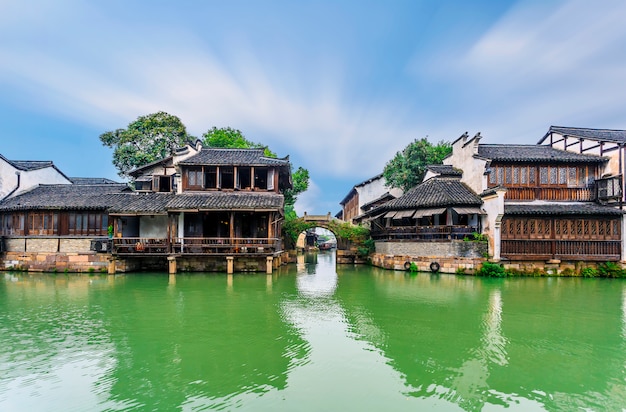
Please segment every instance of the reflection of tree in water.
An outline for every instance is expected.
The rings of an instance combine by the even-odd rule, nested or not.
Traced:
[[[118,365],[113,374],[116,381],[111,394],[117,399],[132,399],[149,409],[174,410],[190,398],[214,399],[228,397],[244,392],[263,393],[273,388],[282,389],[286,386],[286,375],[294,359],[303,357],[303,344],[295,330],[282,320],[279,307],[279,297],[285,293],[293,293],[294,287],[289,278],[286,283],[279,280],[272,286],[272,293],[267,294],[266,276],[235,276],[233,288],[227,288],[225,276],[204,277],[196,275],[188,277],[178,276],[175,286],[167,287],[167,282],[160,279],[158,287],[154,285],[155,278],[135,276],[126,281],[133,286],[114,290],[114,299],[125,302],[122,306],[108,308],[106,315],[117,350]],[[113,297],[100,294],[99,299],[105,300]]]
[[[545,279],[518,279],[507,281],[446,276],[434,277],[427,275],[410,276],[374,270],[374,282],[357,274],[360,269],[342,268],[340,272],[341,282],[335,294],[356,332],[383,351],[394,368],[404,375],[410,395],[422,398],[436,397],[454,402],[466,410],[480,410],[487,404],[510,406],[520,402],[533,403],[549,410],[576,408],[596,402],[604,408],[617,409],[626,403],[626,394],[623,385],[623,351],[604,352],[604,340],[610,348],[624,347],[624,340],[621,336],[621,320],[616,305],[622,303],[611,288],[602,299],[594,298],[594,291],[569,283],[547,287]],[[594,322],[592,317],[585,316],[586,310],[604,312],[601,319],[614,319],[616,322]],[[621,390],[616,392],[616,382],[621,382]],[[515,286],[510,294],[506,288]]]

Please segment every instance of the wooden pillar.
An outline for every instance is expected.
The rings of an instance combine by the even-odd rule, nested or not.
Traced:
[[[168,256],[167,258],[168,262],[168,272],[171,276],[171,274],[176,274],[177,272],[177,264],[176,257],[172,256]]]
[[[116,272],[116,267],[115,263],[116,259],[114,258],[109,258],[108,265],[108,274],[115,274]]]
[[[230,256],[226,257],[227,261],[227,274],[232,274],[234,271],[234,258],[233,256]]]
[[[273,261],[273,257],[272,256],[268,256],[266,259],[266,272],[267,274],[271,274],[273,270],[273,266],[272,265]]]

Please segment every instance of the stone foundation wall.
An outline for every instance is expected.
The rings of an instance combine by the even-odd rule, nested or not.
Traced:
[[[16,252],[10,251],[2,254],[2,264],[1,269],[6,270],[15,269],[31,271],[52,272],[91,272],[106,273],[108,262],[108,255],[104,254],[96,254],[95,252],[75,253],[35,252]]]
[[[488,255],[488,246],[487,242],[469,242],[457,240],[440,242],[375,242],[376,253],[387,255],[395,255],[430,258],[460,257],[465,258],[483,258]]]
[[[444,273],[457,273],[461,268],[467,274],[473,274],[481,265],[486,259],[482,258],[446,257],[437,256],[427,257],[420,257],[405,255],[387,255],[378,253],[374,253],[371,257],[371,262],[373,266],[391,270],[406,270],[405,265],[407,262],[414,263],[419,271],[426,272],[431,272],[431,263],[436,262],[439,266],[439,272]]]

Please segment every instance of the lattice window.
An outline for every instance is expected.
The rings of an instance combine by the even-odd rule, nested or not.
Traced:
[[[576,187],[577,183],[577,168],[575,167],[568,167],[568,186],[571,187]]]
[[[579,220],[577,221],[576,222],[576,233],[577,237],[581,237],[583,234],[583,221]]]
[[[518,235],[518,236],[522,234],[521,223],[521,222],[522,221],[518,220],[516,222],[516,227],[515,234]]]
[[[519,182],[520,168],[518,167],[513,167],[512,169],[513,173],[512,177],[513,181],[513,184],[517,185]]]
[[[529,184],[534,185],[536,182],[536,168],[534,167],[529,167]]]
[[[589,227],[589,221],[585,220],[583,223],[583,235],[585,236],[589,236],[590,232]]]
[[[555,234],[556,236],[560,236],[561,234],[561,221],[559,220],[558,219],[555,223]],[[565,224],[563,225],[566,229],[567,226],[567,224],[566,222],[562,222]]]
[[[526,167],[521,167],[520,170],[520,181],[522,185],[526,185],[528,182],[528,168]]]
[[[489,183],[495,185],[496,183],[496,173],[494,169],[493,168],[490,170],[489,177]]]
[[[548,183],[548,167],[541,167],[539,168],[540,180],[540,184],[545,185],[549,184]]]
[[[505,168],[505,183],[509,185],[512,183],[512,167],[509,166]]]
[[[598,228],[598,234],[603,237],[605,236],[607,226],[609,226],[609,222],[597,222],[599,223]]]
[[[559,170],[555,167],[550,167],[549,170],[549,180],[550,184],[555,185],[557,184],[557,170]]]
[[[504,169],[501,167],[499,167],[495,170],[497,170],[497,184],[499,185],[503,184],[504,180]]]
[[[560,185],[564,185],[567,184],[567,168],[565,167],[559,167],[558,170],[558,182]]]
[[[530,221],[529,232],[529,233],[531,236],[535,234],[536,232],[536,222],[534,219]]]

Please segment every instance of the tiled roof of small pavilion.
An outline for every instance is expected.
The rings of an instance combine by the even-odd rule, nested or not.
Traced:
[[[209,192],[205,193],[185,193],[176,195],[168,202],[167,207],[170,210],[265,210],[271,210],[283,208],[284,202],[284,195],[272,192]]]
[[[121,183],[105,178],[83,177],[69,177],[71,182],[76,185],[89,185],[110,184],[121,184]]]
[[[572,137],[617,143],[626,143],[626,130],[604,129],[578,128],[572,127],[551,126],[547,133],[540,141],[541,144],[551,133],[556,133],[567,136]]]
[[[289,158],[273,158],[264,156],[264,148],[246,149],[208,148],[203,148],[200,152],[179,163],[181,165],[233,165],[256,166],[274,166],[289,165]]]
[[[114,214],[163,214],[167,212],[167,205],[176,195],[173,193],[136,193],[126,194],[118,197],[109,209],[109,213]]]
[[[616,215],[616,216],[624,214],[624,211],[611,206],[604,206],[594,203],[574,202],[576,203],[565,203],[535,204],[531,203],[525,204],[506,204],[504,209],[505,215]]]
[[[582,154],[556,149],[549,146],[536,145],[488,144],[480,144],[478,147],[478,155],[484,158],[497,161],[512,162],[549,162],[582,163],[601,163],[606,161],[606,158],[594,155]]]
[[[435,177],[425,181],[398,198],[390,201],[383,206],[387,210],[415,209],[422,208],[442,206],[452,206],[457,205],[478,206],[483,203],[479,196],[474,193],[467,185],[461,182],[458,178],[442,177]]]
[[[127,188],[127,184],[84,185],[62,184],[56,184],[52,185],[41,185],[28,191],[0,202],[0,211],[35,210],[87,210],[106,209],[117,201],[116,195],[123,195],[123,191]]]
[[[462,170],[455,168],[451,165],[429,165],[425,168],[441,176],[462,176],[463,173]]]

